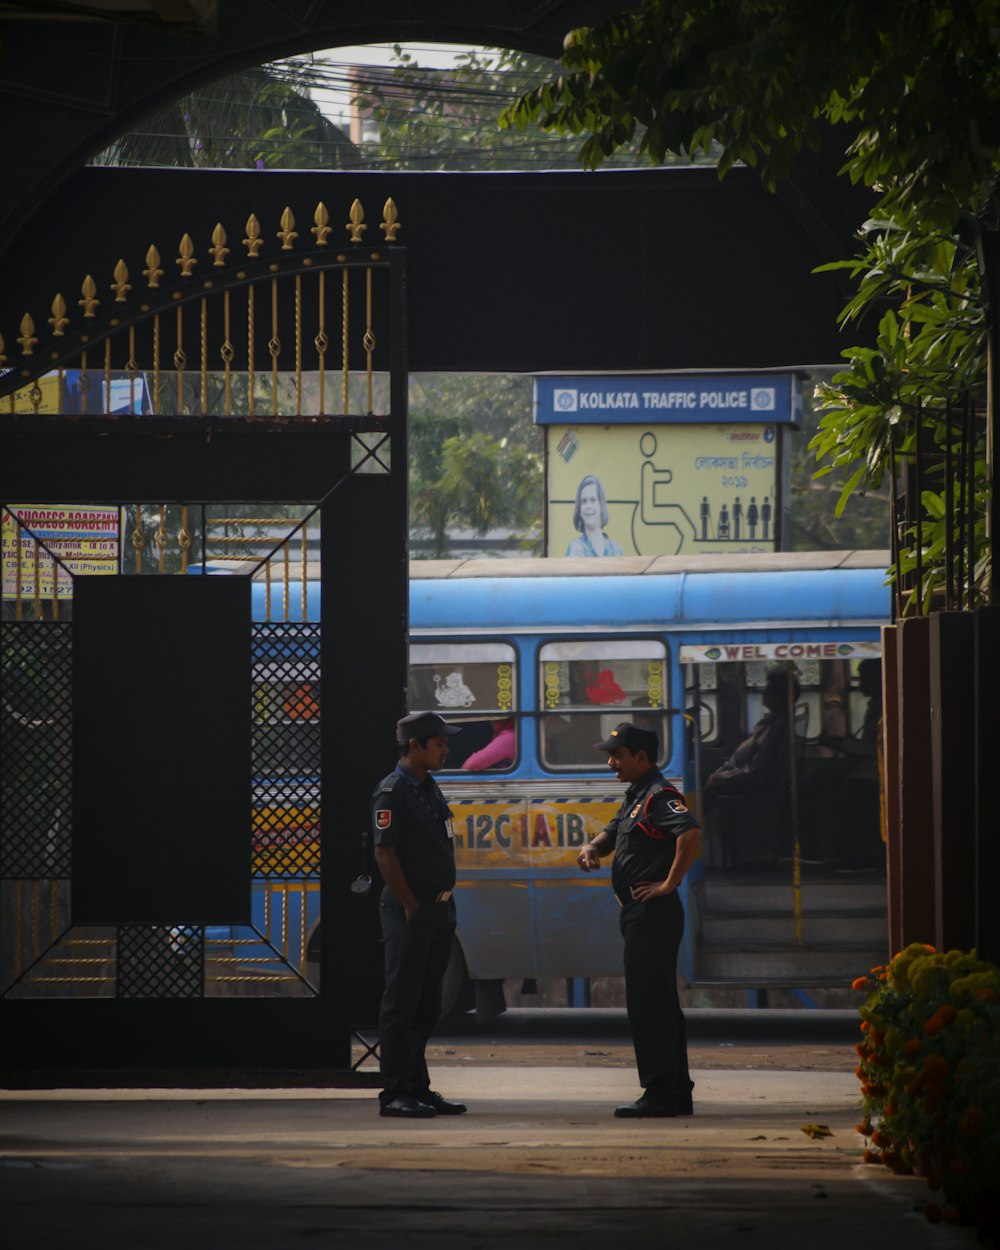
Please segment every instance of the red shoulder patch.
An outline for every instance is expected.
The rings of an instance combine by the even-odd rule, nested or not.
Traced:
[[[387,829],[391,826],[392,816],[391,809],[379,809],[375,814],[375,824],[378,829],[382,830]]]

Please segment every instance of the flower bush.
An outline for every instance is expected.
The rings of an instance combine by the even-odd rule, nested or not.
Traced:
[[[975,1223],[984,1238],[1000,1236],[1000,967],[958,950],[942,953],[915,942],[894,957],[889,964],[854,982],[854,988],[868,993],[860,1010],[863,1039],[857,1046],[865,1119],[858,1127],[868,1140],[865,1161],[883,1163],[896,1171],[924,1176],[936,1196],[924,1208],[929,1220]]]

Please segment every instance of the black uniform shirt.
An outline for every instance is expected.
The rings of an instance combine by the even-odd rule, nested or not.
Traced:
[[[453,888],[456,880],[451,824],[451,813],[440,789],[430,772],[420,782],[401,764],[377,786],[372,802],[374,845],[394,848],[409,887],[421,902],[431,902],[442,892]]]
[[[640,882],[661,881],[666,878],[673,863],[677,838],[686,831],[698,827],[697,822],[688,810],[680,793],[665,780],[658,769],[653,768],[646,776],[629,787],[621,807],[606,829],[615,839],[615,854],[612,869],[612,884],[619,898],[627,897],[629,887]]]

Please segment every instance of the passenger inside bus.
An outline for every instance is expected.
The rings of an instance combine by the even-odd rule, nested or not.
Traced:
[[[462,764],[463,770],[479,770],[511,765],[516,757],[516,739],[514,718],[493,720],[493,738],[485,747],[469,755]]]
[[[721,795],[770,792],[783,786],[788,779],[789,705],[789,674],[782,664],[768,670],[762,702],[767,711],[758,721],[749,737],[740,744],[729,758],[707,778],[703,797],[706,813],[712,810]],[[793,673],[791,677],[791,704],[797,703],[801,690],[798,677]]]
[[[702,816],[712,844],[709,859],[717,859],[724,864],[744,861],[746,849],[738,845],[741,839],[751,838],[758,822],[751,822],[749,800],[754,802],[756,816],[761,802],[767,803],[763,823],[769,827],[769,859],[786,849],[781,843],[786,833],[786,797],[789,791],[790,768],[789,749],[791,738],[789,708],[797,703],[802,689],[797,674],[784,665],[775,665],[767,671],[761,702],[766,710],[751,732],[726,761],[708,776],[702,794]]]

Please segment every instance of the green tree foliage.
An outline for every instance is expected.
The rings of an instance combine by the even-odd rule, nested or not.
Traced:
[[[531,550],[537,546],[540,519],[544,510],[541,434],[531,423],[531,384],[529,378],[507,375],[469,376],[421,375],[411,378],[410,393],[409,446],[411,531],[428,542],[432,556],[446,556],[450,546],[449,529],[469,529],[481,537],[493,528],[508,528],[523,533],[522,545]]]
[[[346,134],[326,118],[308,92],[316,77],[311,59],[292,59],[227,76],[184,96],[148,117],[142,126],[123,135],[95,159],[98,164],[208,168],[337,168],[358,165],[360,155]]]
[[[793,550],[888,549],[890,545],[889,491],[885,480],[879,486],[865,485],[854,492],[848,509],[839,505],[843,484],[838,472],[817,475],[813,441],[819,433],[824,414],[822,406],[824,387],[830,384],[837,369],[831,367],[811,371],[803,383],[803,412],[801,429],[793,433],[791,442],[790,489],[786,543]]]
[[[956,400],[983,403],[987,352],[981,255],[995,250],[1000,206],[1000,0],[942,0],[930,5],[893,0],[843,0],[823,6],[808,0],[645,0],[629,9],[567,36],[563,58],[566,72],[531,91],[505,114],[505,124],[584,136],[581,159],[592,168],[634,139],[654,162],[668,151],[696,153],[718,143],[720,176],[738,162],[758,168],[768,188],[791,173],[797,156],[840,127],[846,149],[842,175],[872,188],[876,202],[862,233],[863,251],[849,266],[860,286],[843,319],[860,322],[875,341],[844,352],[849,366],[819,391],[826,414],[812,446],[828,472],[843,474],[840,509],[853,490],[881,486],[891,451],[901,458],[913,453],[918,410],[939,453],[953,441],[946,415]],[[938,483],[923,496],[929,593],[940,580],[945,537],[943,468],[937,464]],[[992,472],[977,452],[978,561],[984,573],[985,537],[982,519]],[[911,529],[906,562],[916,562]]]
[[[578,166],[578,141],[554,129],[525,136],[500,125],[501,113],[553,74],[556,63],[542,57],[507,49],[470,49],[456,54],[454,69],[423,68],[416,58],[397,44],[390,68],[366,70],[354,101],[361,112],[370,115],[377,127],[378,140],[364,147],[364,163],[381,168],[428,170],[558,168]],[[610,157],[615,164],[635,164],[636,149],[625,146]]]

